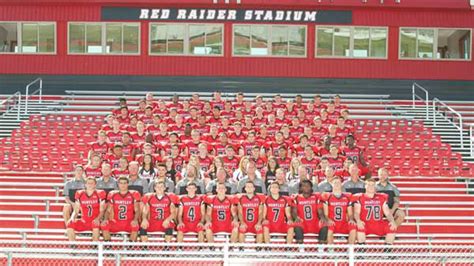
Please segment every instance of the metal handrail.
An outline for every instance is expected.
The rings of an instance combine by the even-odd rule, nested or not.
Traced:
[[[413,83],[412,88],[412,108],[414,109],[416,106],[416,98],[425,102],[425,112],[426,120],[430,119],[429,118],[429,92],[424,88],[420,85],[416,83]],[[423,98],[415,93],[417,88],[425,93],[425,98]]]
[[[0,107],[1,106],[8,104],[12,99],[17,98],[18,98],[17,103],[16,101],[13,107],[17,106],[17,118],[18,122],[20,120],[21,106],[21,93],[22,92],[18,91],[17,92],[7,98],[0,103]],[[13,108],[8,108],[8,106],[5,113],[7,113]]]
[[[474,124],[471,124],[470,127],[470,151],[471,157],[474,157]]]
[[[453,119],[453,121],[447,120],[452,124],[459,130],[460,134],[461,148],[464,148],[463,126],[463,119],[461,114],[437,98],[433,98],[433,123],[435,127],[436,125],[436,120],[437,108],[436,110],[437,103],[442,106],[446,108],[448,110],[454,115],[458,117],[459,126]]]
[[[28,110],[29,91],[29,88],[36,83],[40,82],[39,83],[39,88],[30,95],[34,95],[39,92],[39,101],[41,104],[42,100],[42,82],[43,84],[42,78],[37,78],[26,86],[25,99],[25,108],[24,113],[27,114]]]

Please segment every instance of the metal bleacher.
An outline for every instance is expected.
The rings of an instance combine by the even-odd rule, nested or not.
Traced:
[[[474,245],[474,208],[473,165],[463,162],[461,155],[451,150],[451,145],[441,142],[444,138],[435,135],[438,130],[423,117],[424,100],[416,100],[416,108],[411,108],[412,101],[392,100],[389,95],[340,94],[343,104],[347,105],[357,126],[358,141],[367,147],[367,154],[374,167],[388,166],[393,176],[391,180],[401,190],[401,206],[407,213],[406,221],[398,230],[396,245]],[[117,107],[119,98],[126,98],[130,106],[136,106],[148,91],[136,92],[79,91],[71,90],[64,95],[43,95],[44,99],[49,99],[47,106],[21,123],[9,138],[0,139],[0,234],[0,241],[19,241],[25,244],[31,241],[66,241],[62,210],[64,199],[61,189],[70,176],[69,171],[73,163],[86,163],[84,155],[90,141],[94,141],[97,130],[104,121],[104,117]],[[193,92],[153,91],[155,98],[167,99],[176,94],[185,99],[191,96]],[[32,135],[40,137],[37,148],[29,150],[27,155],[20,153],[20,142],[32,143]],[[462,103],[459,109],[468,118],[471,114],[471,103]],[[260,94],[245,93],[245,97],[250,100],[259,94],[266,99],[273,97],[274,93]],[[383,244],[383,240],[372,236],[367,242],[374,245]],[[441,157],[437,166],[432,168],[430,157]],[[151,236],[152,243],[162,243],[162,235]],[[211,99],[211,92],[199,92],[201,99]],[[126,237],[119,234],[113,237],[113,242],[122,242]],[[53,157],[43,157],[42,148],[52,152]],[[87,233],[78,237],[79,242],[91,239]],[[223,93],[223,99],[232,99],[236,96],[231,93]],[[274,235],[275,243],[284,243],[282,236]],[[192,234],[186,238],[186,242],[192,243],[197,240]],[[294,98],[295,94],[280,94],[286,100]],[[308,237],[307,244],[317,243],[316,237]],[[325,101],[334,94],[321,94]],[[311,98],[313,94],[302,94],[304,100]],[[420,147],[416,147],[416,139],[421,139]],[[346,240],[337,238],[336,243],[341,244]],[[221,237],[218,242],[225,243],[227,238]]]

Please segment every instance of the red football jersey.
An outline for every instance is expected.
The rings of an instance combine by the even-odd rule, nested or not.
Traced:
[[[342,169],[343,167],[345,158],[342,156],[337,156],[336,158],[327,156],[327,158],[330,166],[335,169]]]
[[[336,135],[341,138],[344,139],[346,138],[346,136],[352,133],[352,129],[351,131],[348,127],[341,128],[337,127],[336,131]]]
[[[360,164],[360,154],[362,150],[364,149],[358,146],[354,146],[352,149],[347,146],[346,146],[342,149],[342,153],[348,158],[352,159],[354,163]]]
[[[230,134],[228,138],[230,139],[228,140],[234,143],[240,143],[240,142],[245,140],[246,138],[246,137],[242,132],[239,134],[237,134],[234,132]]]
[[[230,158],[226,156],[222,158],[224,163],[224,168],[232,173],[238,168],[240,161],[240,159],[239,158],[234,156],[235,157]]]
[[[286,173],[287,172],[290,170],[291,161],[291,159],[292,158],[288,157],[283,158],[279,157],[276,159],[280,167],[280,168],[285,169]]]
[[[97,143],[99,142],[95,142],[91,144],[90,150],[91,150],[95,153],[99,155],[103,159],[106,154],[108,153],[110,143],[105,142],[102,144]]]
[[[138,191],[128,191],[124,196],[117,190],[108,193],[107,200],[111,205],[113,209],[114,219],[118,221],[129,221],[133,220],[135,212],[134,206],[135,202],[139,202],[141,197]]]
[[[117,142],[121,142],[122,138],[122,132],[120,131],[116,132],[110,131],[108,133],[107,131],[107,136],[110,142],[114,143]]]
[[[117,156],[113,154],[110,154],[105,157],[105,161],[106,161],[113,167],[111,168],[115,168],[119,167],[119,165],[120,159],[123,157],[117,157]]]
[[[155,136],[154,134],[154,141],[157,142],[161,143],[162,144],[167,143],[169,140],[169,135],[167,131],[165,134],[161,134],[159,131]]]
[[[388,195],[383,193],[377,193],[371,198],[365,194],[357,194],[353,196],[352,201],[361,205],[360,219],[365,222],[377,222],[383,220],[383,206],[387,201]]]
[[[82,219],[86,221],[86,222],[90,222],[97,218],[100,212],[100,206],[101,202],[105,200],[106,196],[105,191],[101,190],[95,190],[91,196],[87,195],[86,190],[80,190],[76,192],[75,196],[76,202],[80,203],[81,210],[82,214]]]
[[[315,193],[306,198],[300,194],[296,195],[294,198],[294,204],[297,209],[297,216],[301,219],[306,223],[309,223],[317,225],[319,223],[318,210],[321,207],[320,202],[320,193]]]
[[[231,196],[226,195],[224,199],[224,200],[221,201],[217,196],[209,196],[204,198],[206,205],[212,209],[212,211],[211,218],[213,223],[220,223],[229,224],[231,223],[233,218],[231,208],[232,210],[232,205],[234,205],[234,198]]]
[[[171,205],[175,205],[178,204],[178,198],[174,194],[168,193],[159,198],[156,194],[152,193],[148,193],[142,198],[142,202],[149,205],[150,209],[150,221],[162,221],[169,217],[171,212]]]
[[[286,207],[290,206],[290,200],[289,198],[284,196],[280,196],[276,199],[270,196],[268,196],[265,201],[265,206],[266,204],[267,211],[265,219],[269,221],[269,223],[277,224],[275,225],[278,227],[282,226],[287,223],[286,217],[286,213],[285,211]]]
[[[89,176],[96,177],[101,177],[102,175],[101,167],[93,168],[91,166],[87,166],[85,169],[86,176],[89,177]]]
[[[302,165],[305,167],[309,175],[309,176],[313,176],[313,174],[317,171],[320,160],[316,157],[311,158],[313,159],[309,159],[305,157],[302,157],[301,160]]]
[[[245,194],[243,194],[240,198],[236,198],[237,203],[242,207],[243,219],[245,223],[249,224],[253,224],[258,222],[258,218],[260,214],[259,209],[260,205],[264,204],[265,200],[265,196],[260,194],[256,195],[255,195],[251,198],[250,198]]]
[[[335,222],[341,222],[348,221],[349,219],[347,212],[348,207],[351,205],[351,193],[342,193],[340,197],[336,197],[333,193],[324,193],[321,197],[321,201],[328,206],[328,217]]]
[[[199,156],[198,156],[200,164],[201,170],[204,172],[208,171],[213,162],[213,158],[209,156],[207,156],[203,158]]]
[[[183,215],[182,219],[185,224],[190,223],[197,223],[201,221],[202,220],[201,205],[203,204],[203,200],[202,196],[198,195],[196,195],[192,198],[191,198],[187,195],[183,195],[180,199],[180,206],[183,207]]]
[[[184,162],[185,164],[186,159],[181,156],[176,156],[178,157],[172,158],[173,162],[174,168],[177,172],[181,172],[181,171],[183,168]]]

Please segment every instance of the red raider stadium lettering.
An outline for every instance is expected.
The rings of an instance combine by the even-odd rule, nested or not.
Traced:
[[[352,11],[330,10],[273,10],[233,9],[188,9],[166,8],[161,9],[157,8],[137,8],[115,7],[102,7],[102,15],[101,17],[103,21],[112,20],[146,20],[169,21],[238,21],[261,22],[304,22],[325,23],[352,24]]]

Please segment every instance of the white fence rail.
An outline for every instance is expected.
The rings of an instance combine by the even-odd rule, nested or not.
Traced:
[[[0,260],[3,265],[102,265],[154,265],[158,262],[163,265],[245,265],[257,263],[259,265],[293,265],[297,264],[312,265],[319,263],[331,265],[338,265],[382,264],[399,265],[400,263],[445,265],[445,264],[470,265],[474,262],[474,245],[333,245],[241,244],[218,243],[214,244],[184,243],[186,244],[170,243],[90,242],[18,241],[0,241]]]

